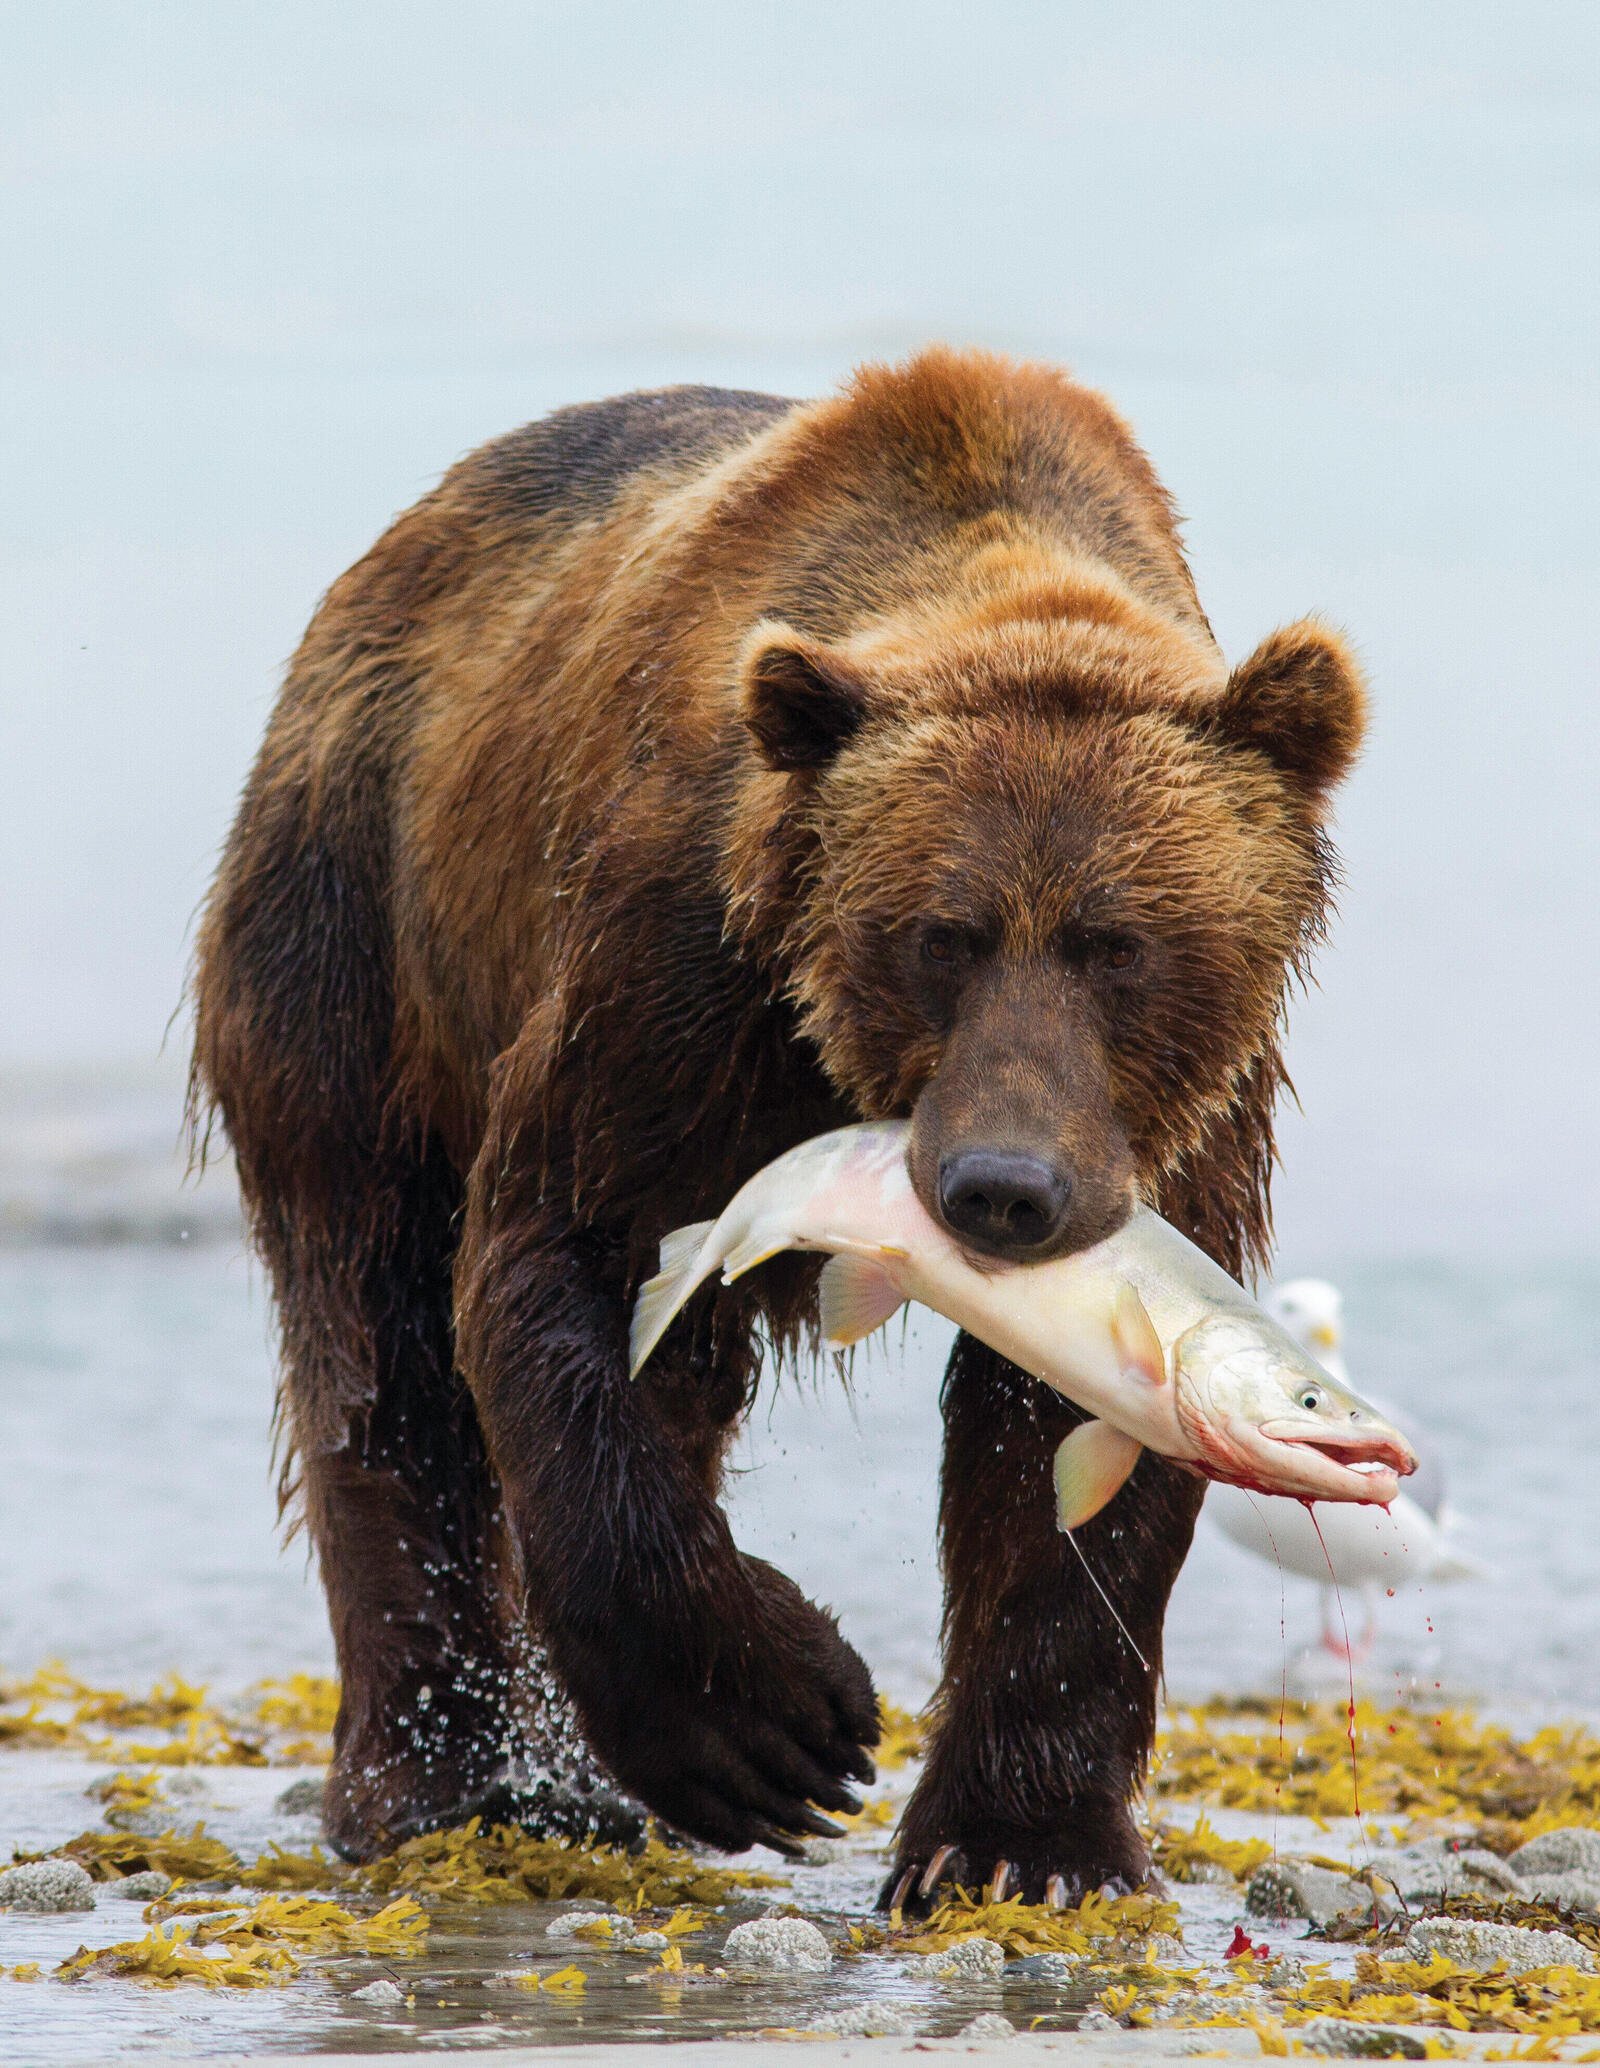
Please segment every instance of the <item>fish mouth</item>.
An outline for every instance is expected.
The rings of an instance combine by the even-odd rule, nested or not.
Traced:
[[[1416,1469],[1416,1458],[1395,1431],[1368,1428],[1358,1433],[1307,1432],[1305,1425],[1291,1420],[1256,1426],[1234,1424],[1227,1438],[1206,1444],[1199,1468],[1209,1476],[1268,1495],[1388,1506],[1399,1493],[1399,1477]]]
[[[1268,1441],[1319,1453],[1336,1467],[1358,1472],[1385,1469],[1393,1476],[1408,1476],[1416,1471],[1418,1461],[1408,1442],[1396,1431],[1388,1427],[1308,1432],[1303,1424],[1281,1420],[1260,1425],[1259,1434]]]

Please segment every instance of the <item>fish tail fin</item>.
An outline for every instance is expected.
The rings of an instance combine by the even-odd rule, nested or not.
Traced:
[[[637,1374],[673,1318],[709,1270],[695,1269],[716,1222],[708,1220],[682,1226],[663,1237],[660,1246],[660,1271],[639,1289],[630,1327],[630,1377]]]

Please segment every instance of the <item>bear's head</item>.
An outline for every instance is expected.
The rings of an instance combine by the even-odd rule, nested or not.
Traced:
[[[1312,620],[1281,630],[1229,674],[1206,637],[1113,597],[1097,612],[1079,597],[1073,615],[1027,614],[986,622],[877,624],[869,635],[831,644],[768,618],[746,639],[740,671],[742,715],[761,765],[746,821],[745,928],[772,959],[834,1084],[863,1116],[912,1118],[912,1175],[923,1204],[976,1253],[1035,1260],[1089,1246],[1119,1227],[1135,1194],[1183,1165],[1275,1062],[1285,992],[1324,925],[1333,861],[1324,830],[1328,797],[1359,749],[1365,707],[1358,671],[1338,636]]]

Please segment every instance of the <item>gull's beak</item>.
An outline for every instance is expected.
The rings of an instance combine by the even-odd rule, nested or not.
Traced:
[[[1340,1338],[1338,1329],[1332,1323],[1322,1323],[1314,1326],[1309,1332],[1311,1342],[1319,1348],[1333,1350],[1338,1348]]]

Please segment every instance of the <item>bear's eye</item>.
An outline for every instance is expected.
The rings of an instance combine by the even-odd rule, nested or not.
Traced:
[[[922,953],[925,960],[945,968],[954,966],[962,957],[963,943],[958,929],[946,925],[927,928],[922,939]]]
[[[1141,948],[1137,942],[1125,937],[1114,937],[1105,944],[1102,957],[1107,968],[1117,972],[1127,972],[1137,968],[1142,958]]]

